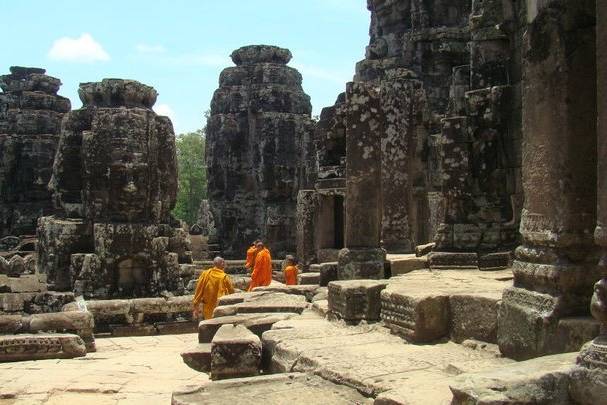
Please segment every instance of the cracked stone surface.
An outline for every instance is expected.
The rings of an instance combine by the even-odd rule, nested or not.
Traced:
[[[194,371],[184,364],[179,354],[185,346],[196,339],[196,334],[183,335],[97,339],[97,353],[89,353],[86,357],[77,359],[33,361],[0,364],[0,405],[79,404],[142,404],[149,405],[170,403],[172,391],[184,385],[204,383],[209,378],[204,374]]]
[[[364,325],[353,327],[311,316],[281,321],[274,325],[273,330],[263,333],[264,367],[274,372],[306,372],[318,375],[332,382],[349,386],[368,396],[383,397],[396,390],[408,392],[405,404],[449,404],[452,397],[449,386],[459,374],[495,368],[510,364],[511,360],[497,357],[489,351],[473,349],[450,342],[427,345],[407,344],[404,340],[392,335],[384,327]]]

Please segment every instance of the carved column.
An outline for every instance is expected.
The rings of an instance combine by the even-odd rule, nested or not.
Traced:
[[[340,280],[349,279],[381,279],[384,275],[384,267],[385,251],[380,248],[381,218],[381,137],[380,96],[378,90],[366,83],[348,83],[346,95],[347,111],[346,144],[346,171],[345,248],[341,250],[339,255],[338,276]]]
[[[520,229],[524,243],[516,249],[516,259],[513,265],[514,287],[505,290],[499,316],[498,341],[501,351],[508,357],[523,359],[557,352],[576,350],[559,332],[564,318],[587,315],[592,286],[599,278],[592,236],[596,218],[596,106],[595,13],[593,0],[578,2],[555,0],[538,4],[537,16],[533,7],[529,8],[529,24],[525,40],[523,71],[523,150],[522,165],[525,200]]]
[[[607,19],[607,1],[597,1],[597,116],[598,181],[597,196],[597,225],[595,231],[595,241],[601,250],[601,257],[599,263],[599,269],[603,278],[595,284],[591,305],[591,312],[595,319],[600,322],[600,335],[583,348],[577,360],[578,367],[574,369],[571,378],[571,395],[576,402],[583,405],[588,405],[602,403],[607,397],[607,89]]]

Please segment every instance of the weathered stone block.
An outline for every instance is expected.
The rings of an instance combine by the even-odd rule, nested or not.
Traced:
[[[261,343],[260,339],[245,327],[240,325],[223,325],[217,332],[214,337],[211,344],[211,377],[213,380],[253,376],[258,374],[261,361]]]
[[[428,255],[429,267],[432,269],[446,269],[444,270],[453,269],[478,269],[478,255],[474,253],[439,252],[433,252]]]
[[[416,270],[420,270],[428,268],[428,261],[427,257],[419,257],[413,254],[409,255],[399,255],[395,257],[389,257],[387,260],[389,263],[392,277],[402,275],[410,272]]]
[[[383,249],[369,248],[351,248],[353,249],[344,248],[339,252],[338,269],[338,276],[339,280],[372,279],[384,279],[384,264],[386,253]]]
[[[336,281],[329,283],[328,290],[328,309],[334,314],[347,322],[351,322],[355,323],[364,320],[368,322],[375,322],[380,320],[381,303],[380,296],[380,292],[386,287],[387,282],[383,281],[367,280],[349,280],[345,281]]]

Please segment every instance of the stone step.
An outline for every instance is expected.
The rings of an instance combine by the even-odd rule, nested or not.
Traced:
[[[181,353],[181,356],[185,364],[196,371],[208,373],[211,371],[211,343],[201,343]]]
[[[246,377],[258,375],[261,363],[262,346],[259,337],[254,334],[245,327],[241,325],[222,325],[213,338],[211,345],[211,379],[216,380],[222,379]]]
[[[252,314],[242,314],[220,317],[201,321],[198,326],[198,339],[199,343],[210,343],[220,327],[227,324],[240,325],[244,326],[260,338],[263,333],[268,330],[277,322],[288,319],[296,315],[293,313],[254,313]]]
[[[346,386],[333,383],[317,376],[303,373],[288,373],[290,374],[271,375],[210,382],[199,387],[179,390],[174,392],[172,398],[172,405],[196,405],[206,403],[212,403],[216,405],[248,405],[254,403],[277,404],[324,404],[331,405],[372,404],[373,400],[365,397],[355,390]]]
[[[392,255],[388,254],[386,259],[389,264],[391,272],[391,276],[393,277],[409,273],[415,270],[422,270],[428,268],[428,261],[427,256],[418,257],[414,254],[396,254]]]

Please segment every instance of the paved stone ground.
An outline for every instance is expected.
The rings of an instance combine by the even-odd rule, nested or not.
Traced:
[[[93,404],[97,405],[116,404],[142,404],[149,405],[170,403],[172,391],[184,385],[199,384],[208,380],[206,374],[196,372],[184,364],[179,353],[198,338],[196,334],[160,336],[115,338],[97,338],[97,352],[78,359],[32,361],[0,364],[0,405],[75,404]]]

